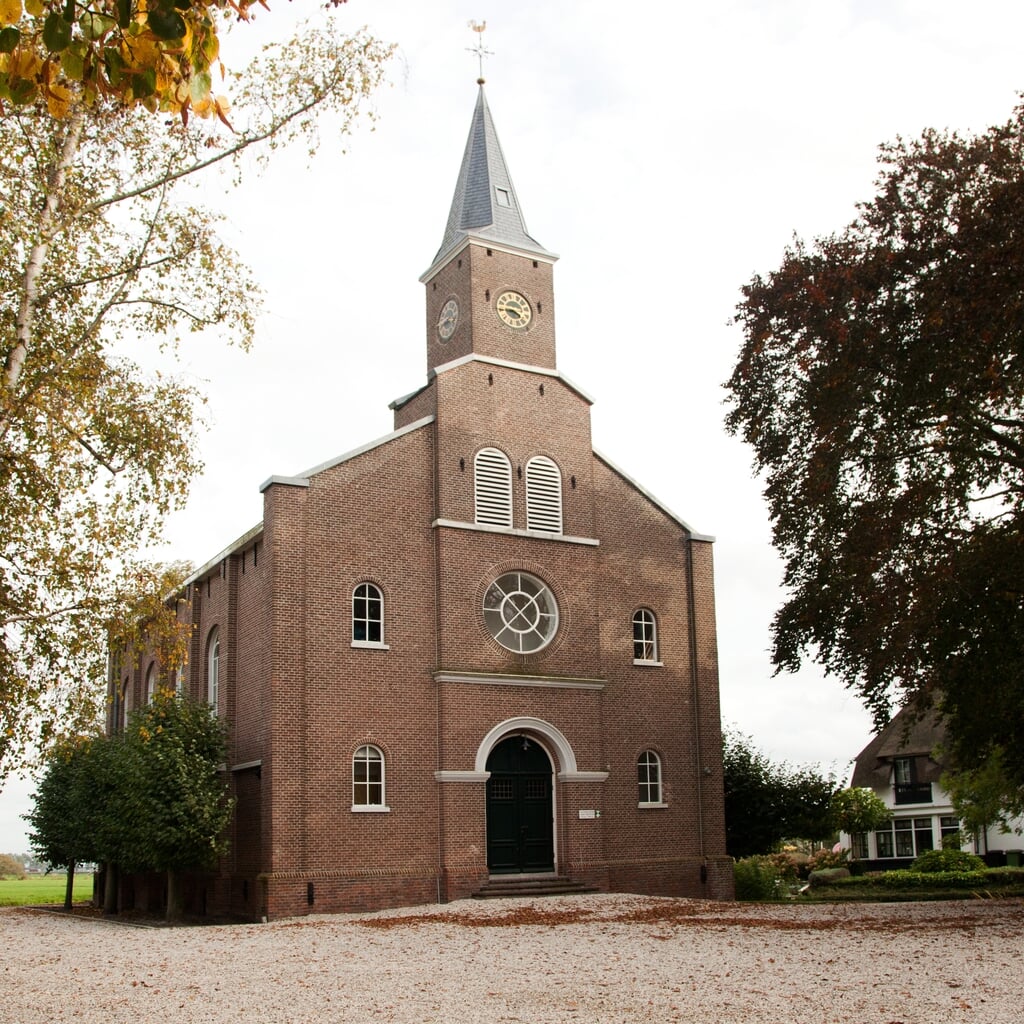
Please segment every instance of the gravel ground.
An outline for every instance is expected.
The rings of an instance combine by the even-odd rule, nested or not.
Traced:
[[[466,1024],[581,1022],[590,1024],[680,1021],[809,1024],[948,1024],[1019,1024],[1024,1018],[1024,902],[1018,900],[907,904],[767,906],[613,895],[471,902],[347,916],[320,916],[260,925],[163,928],[134,926],[29,909],[0,911],[0,939],[6,952],[0,980],[0,1021],[9,1024],[190,1022],[264,1024],[371,1022]]]

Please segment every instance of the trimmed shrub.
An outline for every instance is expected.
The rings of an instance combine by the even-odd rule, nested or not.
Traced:
[[[777,900],[783,895],[785,884],[780,866],[769,856],[753,856],[734,862],[734,878],[736,899],[742,901],[762,901]]]
[[[847,867],[836,867],[834,868],[824,868],[812,871],[809,876],[808,880],[810,885],[814,887],[825,885],[831,885],[843,879],[851,877],[851,873]]]
[[[952,849],[937,849],[928,851],[920,855],[910,866],[910,871],[927,873],[942,872],[974,872],[986,869],[984,862],[979,856],[960,850]]]
[[[897,870],[885,872],[878,876],[878,883],[886,888],[899,889],[947,889],[970,888],[985,884],[988,872],[983,869],[978,871],[935,871],[923,872],[912,870]]]

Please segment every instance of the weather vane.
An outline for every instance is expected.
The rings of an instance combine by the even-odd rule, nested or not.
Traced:
[[[494,54],[484,47],[482,35],[486,28],[486,20],[480,23],[470,20],[468,25],[472,31],[478,33],[478,42],[476,47],[467,48],[468,52],[472,52],[477,55],[479,64],[479,71],[478,84],[483,85],[485,81],[483,75],[483,61],[485,56],[491,56]]]

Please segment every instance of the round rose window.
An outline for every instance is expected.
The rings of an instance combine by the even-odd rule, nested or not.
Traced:
[[[508,650],[518,653],[536,652],[546,646],[554,636],[558,625],[558,607],[553,595],[547,585],[537,578],[526,573],[514,572],[502,575],[489,586],[484,597],[483,611],[486,627],[495,640]]]

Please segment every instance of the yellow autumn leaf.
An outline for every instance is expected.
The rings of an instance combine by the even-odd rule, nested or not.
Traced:
[[[155,68],[161,60],[162,54],[154,39],[143,36],[137,36],[130,39],[125,39],[121,46],[121,53],[127,67],[134,68]]]
[[[33,50],[19,48],[10,57],[10,62],[8,68],[11,79],[35,79],[42,67],[42,61]]]
[[[19,22],[22,14],[22,4],[21,0],[0,0],[0,26],[16,25]]]
[[[72,94],[68,88],[58,83],[53,85],[48,89],[46,97],[47,107],[53,118],[62,119],[68,116]]]
[[[34,17],[42,16],[45,10],[44,3],[40,0],[24,0],[24,8],[26,13]]]

